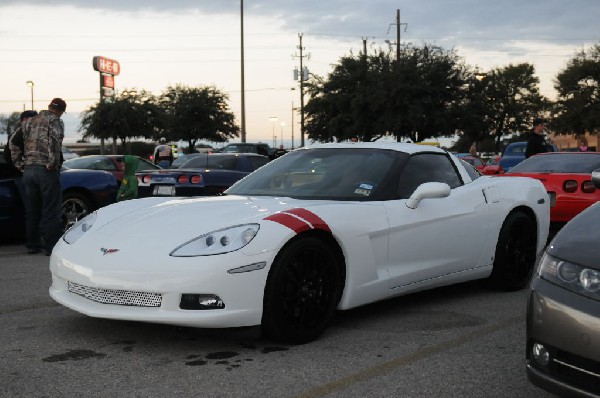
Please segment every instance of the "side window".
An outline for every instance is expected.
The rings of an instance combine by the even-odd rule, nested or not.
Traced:
[[[92,165],[91,163],[91,169],[97,170],[101,170],[110,171],[116,170],[116,168],[114,164],[111,160],[103,158],[101,158],[96,160]]]
[[[224,156],[222,157],[208,157],[208,163],[207,168],[212,169],[235,170],[236,170],[237,157],[233,156]]]
[[[248,158],[249,161],[251,165],[252,171],[256,170],[269,162],[270,161],[266,158],[253,156]]]
[[[448,184],[452,189],[462,185],[461,179],[449,158],[443,154],[424,153],[422,154],[416,154],[411,156],[405,165],[400,176],[397,193],[400,199],[407,199],[416,189],[420,185],[427,182],[442,182]]]
[[[472,180],[473,181],[481,176],[480,172],[474,167],[470,164],[466,162],[461,159],[461,161],[465,169]]]

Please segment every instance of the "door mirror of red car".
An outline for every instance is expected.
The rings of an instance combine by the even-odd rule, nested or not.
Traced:
[[[592,172],[592,181],[594,184],[596,188],[600,189],[600,169],[597,169]]]

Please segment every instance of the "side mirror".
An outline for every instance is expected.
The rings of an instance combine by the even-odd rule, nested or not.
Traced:
[[[600,189],[600,169],[597,169],[592,172],[592,181],[596,188]]]
[[[428,182],[420,185],[414,192],[406,202],[406,206],[412,209],[416,209],[421,201],[424,199],[437,198],[443,198],[449,196],[451,191],[449,185],[444,183],[434,182]]]

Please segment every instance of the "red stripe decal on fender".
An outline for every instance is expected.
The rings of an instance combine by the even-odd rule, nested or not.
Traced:
[[[286,213],[293,214],[307,221],[314,226],[312,228],[324,230],[328,232],[332,232],[325,221],[315,214],[305,209],[301,208],[297,208],[284,212]]]
[[[292,230],[298,234],[307,230],[311,228],[306,222],[299,219],[291,215],[283,213],[277,213],[265,218],[265,220],[276,222]]]

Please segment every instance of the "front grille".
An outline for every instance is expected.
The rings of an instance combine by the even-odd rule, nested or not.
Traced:
[[[554,371],[557,377],[572,384],[589,391],[600,391],[600,363],[560,350],[556,350],[554,358]]]
[[[546,367],[540,366],[531,356],[533,341],[529,340],[527,353],[529,363],[537,369],[547,374],[552,378],[568,385],[587,391],[597,393],[600,389],[600,363],[556,348],[545,344],[544,345],[550,353],[551,363]]]
[[[161,307],[162,295],[157,293],[140,292],[120,290],[104,289],[96,288],[83,285],[68,281],[68,291],[96,302],[106,304],[112,304],[128,306],[147,307]]]

